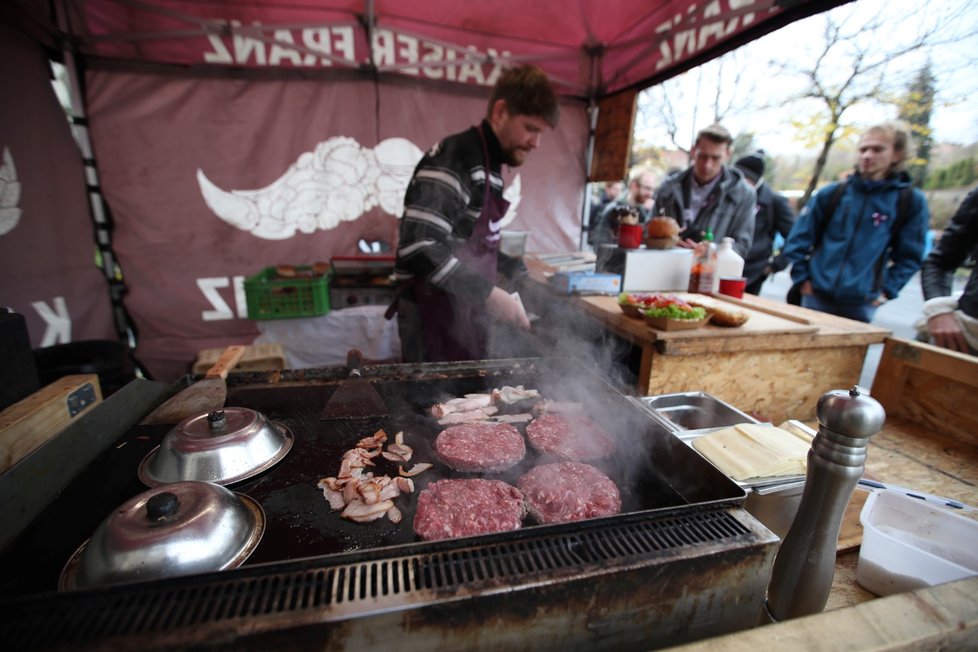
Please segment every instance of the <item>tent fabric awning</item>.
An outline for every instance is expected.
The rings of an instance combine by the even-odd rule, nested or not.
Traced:
[[[454,0],[255,0],[249,3],[214,0],[63,0],[67,12],[62,22],[82,56],[186,66],[283,69],[353,69],[471,85],[492,86],[501,66],[531,62],[546,70],[564,95],[586,98],[603,97],[626,89],[643,88],[799,18],[842,3],[847,0],[615,0],[577,0],[551,5],[514,0],[464,4]]]

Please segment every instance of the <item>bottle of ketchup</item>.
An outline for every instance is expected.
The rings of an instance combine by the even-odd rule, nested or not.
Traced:
[[[717,256],[717,249],[713,239],[712,231],[707,231],[702,241],[698,243],[695,248],[688,289],[692,292],[708,294],[713,291],[713,279],[716,274]]]

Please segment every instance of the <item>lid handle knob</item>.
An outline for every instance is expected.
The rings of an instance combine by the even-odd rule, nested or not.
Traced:
[[[177,510],[179,506],[179,501],[176,495],[171,492],[161,492],[149,498],[146,504],[147,519],[151,521],[157,521],[174,514]]]

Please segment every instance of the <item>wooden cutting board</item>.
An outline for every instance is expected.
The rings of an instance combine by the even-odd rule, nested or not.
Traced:
[[[778,313],[775,309],[763,310],[753,306],[749,307],[743,302],[721,296],[692,295],[687,293],[677,292],[672,294],[684,299],[689,298],[704,304],[711,303],[730,310],[746,312],[749,317],[746,323],[737,327],[721,327],[710,324],[694,329],[670,331],[656,329],[648,325],[644,319],[626,316],[618,305],[617,297],[603,296],[580,297],[585,304],[604,313],[615,320],[617,326],[624,329],[638,337],[664,341],[676,340],[720,339],[771,335],[815,333],[819,327],[807,319],[786,313]]]
[[[705,338],[753,336],[763,334],[800,333],[817,331],[817,326],[808,320],[800,317],[774,311],[760,310],[753,306],[749,307],[744,303],[721,295],[708,297],[684,293],[675,293],[681,298],[690,300],[702,305],[715,305],[726,310],[744,312],[748,314],[748,320],[739,327],[722,327],[709,324],[701,328],[684,332],[686,337],[700,337]],[[657,339],[670,339],[675,336],[673,332],[657,331]]]

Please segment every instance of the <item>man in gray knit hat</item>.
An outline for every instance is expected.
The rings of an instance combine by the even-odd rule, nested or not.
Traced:
[[[754,219],[754,233],[750,251],[745,258],[744,275],[747,279],[746,292],[756,295],[760,293],[761,287],[771,272],[770,265],[776,234],[786,238],[795,221],[795,215],[785,197],[773,191],[763,178],[765,167],[765,155],[762,149],[738,159],[735,165],[744,175],[745,181],[755,189],[757,197]]]

